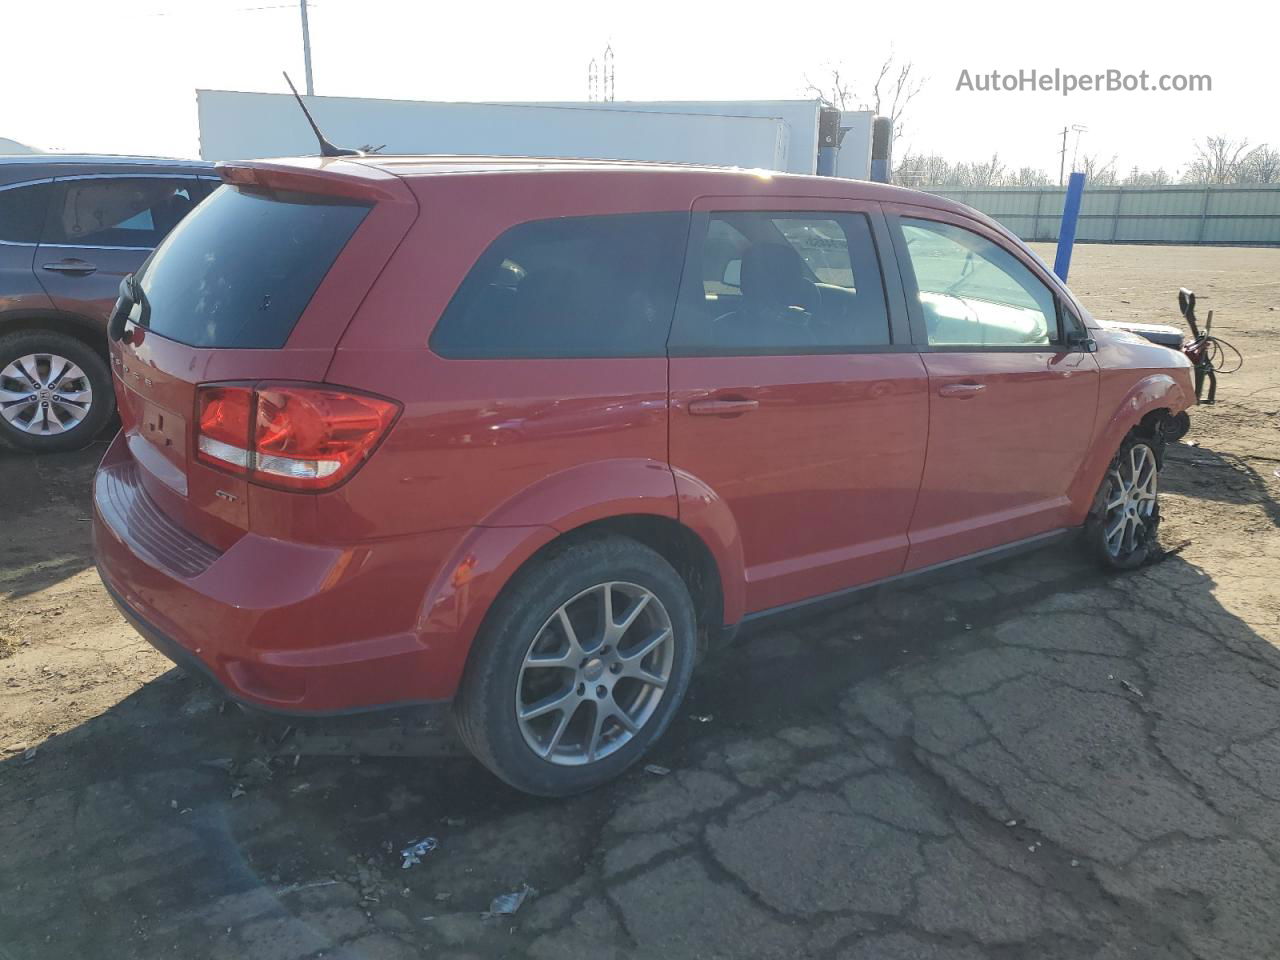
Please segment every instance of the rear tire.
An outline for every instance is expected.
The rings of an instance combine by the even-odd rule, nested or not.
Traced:
[[[70,451],[86,446],[98,435],[115,409],[112,382],[107,364],[91,346],[69,335],[51,331],[27,330],[0,336],[0,439],[20,450],[36,453]]]
[[[1158,474],[1162,464],[1163,445],[1152,437],[1130,432],[1108,467],[1097,493],[1085,527],[1085,541],[1088,549],[1103,567],[1116,570],[1129,570],[1140,566],[1150,558],[1156,546],[1160,516],[1158,496]]]
[[[564,796],[588,790],[617,776],[636,762],[665,731],[687,691],[696,655],[696,617],[687,586],[667,561],[650,548],[624,537],[608,536],[567,545],[539,559],[516,576],[490,610],[472,648],[453,712],[460,736],[477,759],[514,788],[541,796]]]

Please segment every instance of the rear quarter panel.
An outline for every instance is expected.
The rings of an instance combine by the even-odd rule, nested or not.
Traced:
[[[335,538],[416,537],[449,530],[450,552],[410,570],[396,571],[398,599],[417,594],[413,633],[437,658],[433,669],[442,685],[456,684],[474,636],[494,599],[523,563],[559,534],[604,517],[629,514],[677,515],[675,483],[667,463],[667,358],[446,359],[429,350],[428,339],[435,323],[474,261],[500,233],[515,223],[565,214],[569,198],[553,189],[492,185],[483,178],[451,177],[443,184],[411,180],[424,213],[391,259],[342,338],[327,375],[328,381],[389,396],[404,404],[402,414],[377,452],[347,484],[317,502],[319,528]],[[570,207],[575,215],[625,211],[628,202],[603,195],[576,199]],[[639,211],[681,209],[662,197],[630,205]]]
[[[686,176],[543,173],[506,176],[425,176],[407,180],[424,212],[397,250],[340,341],[327,380],[392,396],[404,404],[404,413],[375,457],[342,490],[332,519],[346,512],[354,524],[412,532],[454,527],[544,524],[559,528],[614,513],[676,514],[675,489],[667,462],[667,358],[445,359],[428,349],[430,332],[467,272],[492,241],[514,224],[545,218],[631,212],[688,211],[695,188]]]

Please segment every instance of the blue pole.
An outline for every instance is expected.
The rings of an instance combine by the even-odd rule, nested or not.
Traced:
[[[1068,183],[1054,264],[1054,273],[1065,283],[1067,279],[1075,238],[1086,174],[1074,171],[1070,176]]]
[[[836,176],[836,162],[838,154],[838,148],[833,146],[820,146],[818,152],[816,173],[820,176],[832,177]]]

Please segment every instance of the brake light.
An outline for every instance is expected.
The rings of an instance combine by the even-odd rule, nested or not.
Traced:
[[[199,459],[238,473],[245,473],[249,470],[251,448],[250,435],[253,407],[253,392],[251,388],[239,386],[213,386],[198,388],[198,434],[197,449]]]
[[[198,459],[218,468],[247,476],[253,482],[289,490],[316,491],[332,488],[349,478],[380,442],[401,410],[398,404],[383,398],[332,387],[295,384],[262,383],[254,385],[206,385],[198,388]]]

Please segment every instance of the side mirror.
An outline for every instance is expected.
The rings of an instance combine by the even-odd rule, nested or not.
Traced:
[[[1196,297],[1193,291],[1186,288],[1180,288],[1178,294],[1178,301],[1181,314],[1188,324],[1194,337],[1198,338],[1200,334],[1195,315]]]
[[[1066,339],[1066,344],[1072,349],[1089,353],[1096,353],[1098,349],[1097,341],[1086,331],[1072,331],[1067,334]]]
[[[1195,293],[1187,288],[1180,288],[1178,294],[1178,302],[1181,315],[1186,319],[1189,313],[1193,314],[1196,303]]]

